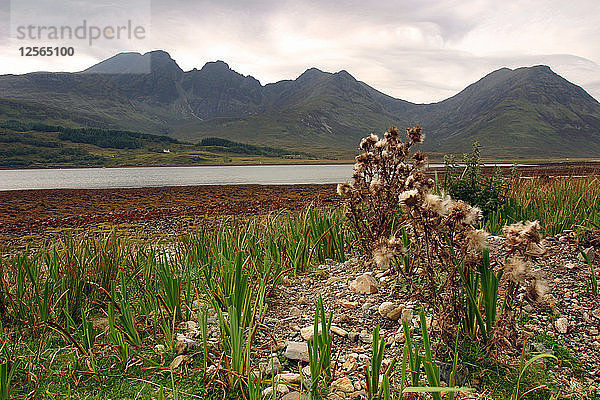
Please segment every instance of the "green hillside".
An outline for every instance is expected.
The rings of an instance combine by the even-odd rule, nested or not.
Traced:
[[[246,163],[276,163],[315,159],[309,154],[291,154],[283,149],[250,145],[217,138],[207,138],[196,144],[181,141],[165,136],[159,136],[119,130],[111,130],[96,128],[77,128],[48,125],[37,123],[24,123],[13,120],[0,122],[0,168],[63,166],[105,166],[128,165],[188,165]]]
[[[370,132],[382,132],[392,124],[404,128],[420,123],[427,135],[425,150],[444,153],[468,152],[474,139],[483,145],[484,156],[501,158],[600,157],[600,103],[581,88],[567,81],[544,66],[511,69],[505,68],[492,72],[451,98],[433,104],[415,104],[388,96],[357,80],[346,71],[330,73],[311,68],[295,79],[263,85],[253,77],[239,74],[222,61],[206,63],[200,70],[183,71],[165,51],[155,51],[146,54],[122,53],[78,73],[39,73],[0,76],[0,121],[12,119],[68,127],[84,127],[130,131],[166,136],[195,144],[206,137],[217,137],[258,146],[281,148],[290,153],[310,153],[324,159],[347,159],[353,156],[359,139]]]

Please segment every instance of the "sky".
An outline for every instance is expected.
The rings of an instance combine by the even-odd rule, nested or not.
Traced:
[[[36,71],[80,71],[119,52],[127,51],[144,52],[157,49],[166,50],[183,70],[199,69],[208,61],[223,60],[239,73],[253,76],[263,84],[295,78],[310,67],[332,72],[346,70],[356,78],[389,95],[418,103],[436,102],[452,96],[490,72],[503,67],[513,68],[543,64],[600,99],[600,0],[444,0],[317,1],[299,0],[266,0],[262,1],[234,0],[107,0],[0,0],[0,74],[18,74]],[[19,48],[30,46],[73,46],[74,56],[21,57]],[[80,27],[86,20],[86,39],[51,38],[46,30],[37,37],[37,27]],[[140,28],[144,35],[113,38],[116,27],[128,25]],[[90,42],[90,25],[109,33]],[[33,36],[24,30],[34,25]]]

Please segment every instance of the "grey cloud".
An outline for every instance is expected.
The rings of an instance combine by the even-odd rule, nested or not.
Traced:
[[[505,66],[514,67],[546,63],[556,72],[600,98],[600,50],[592,38],[600,37],[600,26],[591,15],[600,8],[595,0],[573,0],[566,6],[562,0],[516,0],[512,2],[499,2],[492,0],[386,0],[369,2],[357,0],[264,0],[260,1],[240,0],[151,0],[150,38],[142,43],[108,43],[88,48],[78,48],[76,60],[39,60],[27,62],[9,54],[15,50],[9,46],[0,48],[0,72],[26,72],[43,65],[45,69],[78,70],[122,51],[145,51],[160,49],[167,50],[183,69],[200,68],[205,62],[222,59],[238,72],[256,77],[264,84],[283,79],[293,79],[311,66],[330,71],[346,69],[357,78],[390,95],[416,102],[439,101],[452,95],[491,71]],[[76,9],[84,9],[89,4],[90,13],[100,16],[110,2],[78,0]],[[36,2],[37,15],[50,15],[57,11],[56,2]],[[150,0],[135,0],[139,9],[149,8]],[[135,14],[133,3],[120,1],[121,6]],[[78,13],[70,14],[63,10],[65,18],[80,18]]]

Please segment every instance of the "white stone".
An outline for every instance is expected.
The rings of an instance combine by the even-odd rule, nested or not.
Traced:
[[[566,334],[567,333],[569,324],[567,318],[563,317],[561,317],[556,320],[554,324],[557,331],[562,334]]]

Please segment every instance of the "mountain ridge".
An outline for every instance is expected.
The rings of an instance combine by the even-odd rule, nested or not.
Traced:
[[[567,81],[543,65],[510,69],[505,67],[491,72],[453,96],[436,103],[418,104],[390,96],[353,77],[348,71],[326,72],[314,67],[307,69],[295,79],[264,84],[250,75],[241,75],[221,60],[206,63],[202,68],[183,71],[167,52],[161,50],[142,54],[133,52],[120,53],[77,73],[36,73],[0,76],[0,100],[37,103],[76,114],[79,121],[84,116],[109,128],[134,130],[146,133],[167,134],[180,139],[198,141],[204,137],[213,136],[260,145],[275,145],[289,149],[342,154],[350,154],[361,137],[370,132],[381,132],[392,124],[403,127],[419,123],[427,133],[426,150],[457,153],[468,151],[473,140],[479,140],[486,152],[500,156],[600,156],[600,103],[582,88]],[[43,119],[48,112],[41,108],[39,118]]]

